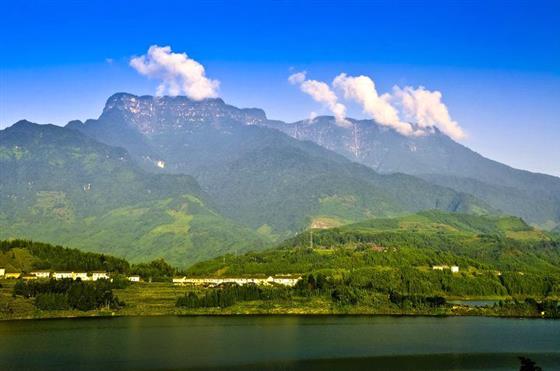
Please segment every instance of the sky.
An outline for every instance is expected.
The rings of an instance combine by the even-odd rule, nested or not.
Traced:
[[[156,94],[163,78],[169,82],[169,74],[147,63],[131,66],[131,58],[146,57],[151,45],[169,46],[173,55],[187,54],[189,59],[204,67],[204,78],[220,83],[211,87],[211,93],[236,106],[264,108],[269,118],[293,121],[308,118],[311,113],[332,114],[329,104],[319,102],[303,91],[303,85],[288,82],[289,75],[304,71],[307,81],[323,82],[336,93],[337,102],[343,103],[347,117],[368,118],[377,113],[366,109],[359,97],[346,95],[332,81],[338,76],[368,76],[379,94],[394,94],[393,86],[439,91],[450,122],[456,123],[464,134],[454,139],[485,156],[518,168],[560,176],[560,2],[520,1],[274,1],[202,1],[35,1],[4,1],[0,18],[0,129],[21,119],[63,125],[72,119],[98,118],[107,98],[114,93]]]

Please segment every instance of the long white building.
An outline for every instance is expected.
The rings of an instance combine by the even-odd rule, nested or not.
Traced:
[[[173,278],[173,283],[177,285],[207,286],[215,286],[228,283],[234,283],[241,286],[249,284],[264,285],[271,285],[275,284],[293,287],[303,277],[299,276],[270,276],[266,278],[257,277],[242,277],[206,278],[189,278],[184,276],[182,277],[177,277]]]

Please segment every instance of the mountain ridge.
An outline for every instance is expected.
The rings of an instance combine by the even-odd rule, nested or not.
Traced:
[[[278,234],[293,233],[309,224],[307,211],[311,211],[315,217],[330,216],[321,214],[322,207],[317,200],[328,198],[338,204],[338,211],[342,206],[341,199],[350,199],[345,215],[336,215],[343,223],[374,215],[386,215],[384,209],[394,213],[416,211],[427,208],[442,208],[446,210],[468,210],[469,196],[456,194],[447,188],[429,186],[427,182],[409,176],[396,174],[383,176],[362,165],[354,164],[344,157],[316,144],[297,140],[263,124],[266,115],[252,116],[253,109],[246,110],[227,105],[221,100],[212,99],[196,102],[184,97],[143,97],[143,103],[137,103],[140,98],[127,94],[119,94],[108,99],[109,104],[98,120],[88,120],[84,125],[71,127],[110,145],[115,139],[113,133],[120,128],[134,129],[136,134],[142,133],[141,145],[133,144],[127,148],[141,163],[154,152],[165,161],[167,172],[192,174],[221,206],[221,212],[230,217],[237,218],[253,228],[271,226]],[[398,194],[392,189],[399,190],[401,184],[407,190]],[[193,105],[201,107],[201,112],[193,113]],[[480,202],[477,207],[481,210],[490,209]],[[217,111],[210,115],[216,104],[221,105]],[[148,148],[145,153],[141,151],[145,143]],[[299,199],[292,196],[298,193],[303,194]],[[279,215],[270,210],[283,210]]]

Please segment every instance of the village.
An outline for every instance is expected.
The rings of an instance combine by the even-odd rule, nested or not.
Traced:
[[[282,285],[291,287],[295,286],[302,276],[281,275],[283,276],[255,277],[223,277],[219,278],[205,277],[190,278],[185,276],[175,277],[171,280],[174,285],[186,286],[215,287],[224,284],[236,284],[242,286],[250,284],[259,285]],[[96,281],[102,279],[110,280],[112,275],[111,273],[103,271],[84,272],[39,270],[27,272],[7,272],[5,268],[0,268],[0,279],[10,279],[14,280],[21,279],[26,281],[42,279],[53,279],[57,280],[68,279],[86,281]],[[140,275],[131,275],[126,278],[131,282],[142,282]]]
[[[275,275],[277,276],[259,277],[186,277],[188,276],[173,277],[172,281],[173,285],[184,286],[215,287],[224,284],[235,284],[242,286],[250,284],[266,286],[271,285],[281,285],[291,287],[295,286],[302,278],[300,275]],[[39,270],[26,273],[22,272],[7,272],[5,268],[0,268],[0,279],[21,279],[26,281],[40,279],[56,279],[54,280],[68,279],[86,281],[96,281],[100,279],[111,279],[111,273],[103,271],[85,272]],[[442,271],[449,270],[453,273],[459,273],[459,267],[455,265],[450,266],[446,265],[433,265],[432,270]],[[138,275],[131,275],[126,278],[131,282],[141,282],[142,278]]]

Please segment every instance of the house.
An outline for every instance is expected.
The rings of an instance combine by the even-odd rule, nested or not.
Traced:
[[[455,265],[451,266],[451,267],[447,265],[436,265],[431,267],[434,270],[444,271],[442,270],[449,270],[453,273],[458,273],[459,271],[459,267]]]
[[[34,275],[30,274],[24,274],[20,276],[21,279],[22,277],[22,279],[27,281],[31,280],[35,280],[38,278]]]
[[[173,284],[185,284],[187,279],[186,277],[174,277],[172,280]]]
[[[92,280],[95,281],[99,280],[100,279],[109,279],[109,276],[107,272],[98,271],[96,272],[92,272]]]
[[[33,271],[29,273],[37,278],[40,279],[46,279],[50,278],[51,272],[49,271],[43,270],[41,271]]]
[[[4,276],[5,279],[16,279],[20,278],[21,274],[20,272],[6,272]]]
[[[435,265],[437,266],[432,266],[433,271],[434,270],[438,270],[442,271],[446,269],[448,269],[450,268],[446,265]]]
[[[72,278],[75,280],[79,279],[82,281],[89,281],[90,279],[90,278],[87,273],[88,272],[73,272]]]
[[[4,277],[5,275],[5,268],[0,268],[0,277]]]
[[[292,287],[296,285],[298,281],[302,279],[302,277],[300,276],[277,276],[273,277],[268,277],[272,278],[272,282],[276,284]]]
[[[140,276],[136,275],[132,275],[134,276],[129,276],[128,279],[130,282],[140,282]]]
[[[73,279],[73,272],[65,271],[61,271],[63,272],[54,272],[52,276],[56,279]]]

